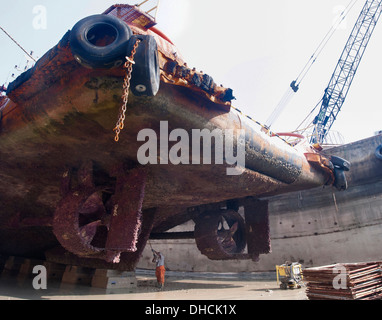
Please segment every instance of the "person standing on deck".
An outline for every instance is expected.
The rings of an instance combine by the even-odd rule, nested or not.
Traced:
[[[158,286],[161,290],[162,289],[164,288],[165,280],[165,274],[166,270],[164,265],[165,263],[165,259],[164,255],[160,252],[156,252],[156,251],[152,249],[153,255],[154,253],[153,263],[156,263],[156,274]]]

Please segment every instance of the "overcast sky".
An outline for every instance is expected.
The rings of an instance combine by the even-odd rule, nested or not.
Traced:
[[[162,0],[158,16],[158,28],[165,32],[175,43],[189,65],[211,75],[217,83],[233,89],[237,99],[233,104],[260,122],[265,123],[283,96],[292,80],[296,78],[332,25],[338,15],[349,4],[350,0],[274,0],[270,1],[248,0]],[[40,57],[60,40],[67,30],[71,29],[77,21],[89,15],[101,13],[116,2],[107,0],[16,0],[10,1],[0,0],[2,9],[0,13],[0,25],[5,29],[28,51],[34,50],[34,57]],[[342,111],[333,128],[345,137],[347,143],[371,136],[382,128],[381,96],[382,84],[379,77],[382,72],[382,22],[380,22],[374,33]],[[300,90],[272,127],[274,131],[294,131],[322,97],[336,65],[365,0],[358,0],[351,13],[336,33],[302,84]],[[22,51],[2,33],[0,33],[1,48],[0,55],[0,84],[10,81],[15,65],[25,66],[26,58]],[[141,2],[137,0],[126,2],[130,4]]]

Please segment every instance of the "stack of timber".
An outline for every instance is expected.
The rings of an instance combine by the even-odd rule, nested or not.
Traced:
[[[382,299],[382,262],[367,262],[369,263],[338,264],[327,266],[307,269],[303,271],[304,280],[306,283],[308,300],[378,300]]]

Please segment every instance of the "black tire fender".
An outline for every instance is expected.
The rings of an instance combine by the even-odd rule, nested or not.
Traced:
[[[350,171],[351,163],[339,157],[335,156],[331,156],[331,161],[335,168],[345,171]]]
[[[334,187],[339,191],[345,191],[348,189],[348,185],[344,170],[335,168],[334,171],[335,180]]]
[[[136,42],[139,38],[140,42],[135,52],[134,63],[131,82],[131,91],[136,96],[154,96],[158,93],[160,86],[160,70],[157,44],[155,38],[149,35],[133,35],[129,42],[127,56],[131,57],[131,53]]]
[[[72,29],[70,37],[70,47],[75,60],[85,67],[93,69],[109,69],[122,66],[125,62],[126,48],[132,35],[132,31],[126,23],[115,17],[101,14],[87,17],[78,22]]]
[[[378,146],[375,152],[375,155],[378,160],[382,160],[382,145],[381,145],[379,146]]]

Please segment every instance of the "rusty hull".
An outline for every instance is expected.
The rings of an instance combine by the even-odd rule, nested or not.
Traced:
[[[140,207],[126,210],[133,214],[121,226],[131,225],[133,230],[146,219],[146,224],[128,236],[134,237],[123,244],[119,242],[118,237],[110,238],[106,246],[110,247],[108,261],[117,259],[120,253],[117,249],[110,257],[113,246],[124,246],[123,252],[135,252],[135,259],[143,249],[134,247],[141,236],[146,242],[152,230],[163,232],[191,217],[188,209],[232,200],[273,195],[325,185],[331,178],[327,171],[310,164],[303,153],[276,137],[271,137],[261,132],[260,127],[230,108],[230,103],[221,98],[228,92],[225,88],[215,87],[213,95],[193,85],[175,71],[169,71],[166,65],[170,60],[165,53],[160,52],[162,80],[159,93],[154,97],[136,97],[130,94],[126,123],[119,142],[115,144],[113,129],[117,120],[121,103],[123,78],[126,72],[121,68],[110,70],[90,70],[79,65],[71,54],[68,41],[69,33],[39,61],[34,69],[28,72],[15,82],[1,108],[0,141],[0,238],[0,250],[7,253],[24,254],[43,251],[58,244],[51,231],[57,206],[68,197],[77,197],[79,193],[85,198],[97,193],[102,194],[99,199],[114,195],[121,177],[127,172],[141,167],[137,160],[137,151],[142,144],[136,140],[139,130],[150,128],[160,134],[160,121],[168,121],[170,130],[181,128],[190,133],[194,129],[234,129],[236,133],[243,128],[246,133],[246,167],[241,175],[227,176],[227,165],[151,165],[145,167],[145,179],[140,199],[136,199],[137,203],[141,201]],[[89,190],[76,178],[84,164],[90,164],[94,180]],[[14,239],[18,229],[30,230],[18,239],[23,245],[17,246]],[[36,241],[32,250],[27,244],[32,236]],[[61,231],[61,243],[66,241],[65,232]],[[119,221],[116,217],[113,229],[118,230]],[[109,229],[114,224],[110,221],[105,224]],[[93,233],[89,226],[84,232]]]
[[[148,208],[166,205],[189,206],[240,197],[274,194],[297,189],[303,189],[324,185],[328,178],[323,171],[317,170],[309,164],[304,155],[276,137],[271,138],[260,132],[259,128],[225,105],[213,103],[191,88],[162,83],[160,93],[154,98],[140,98],[130,95],[126,125],[118,144],[113,141],[113,131],[121,103],[124,69],[106,71],[85,69],[74,61],[63,40],[44,66],[33,75],[31,79],[10,94],[11,101],[2,109],[1,142],[2,177],[13,185],[20,186],[12,194],[27,195],[31,188],[41,189],[40,202],[54,207],[55,201],[46,198],[46,194],[53,195],[48,189],[57,187],[65,167],[78,167],[83,162],[91,159],[105,172],[111,173],[116,164],[128,160],[136,163],[137,150],[143,143],[137,141],[138,131],[147,128],[155,129],[159,137],[159,121],[169,121],[170,129],[183,128],[189,132],[193,129],[244,129],[246,133],[246,171],[240,176],[229,177],[225,173],[226,167],[222,165],[165,165],[152,166],[144,206]],[[2,191],[5,195],[9,187]]]

